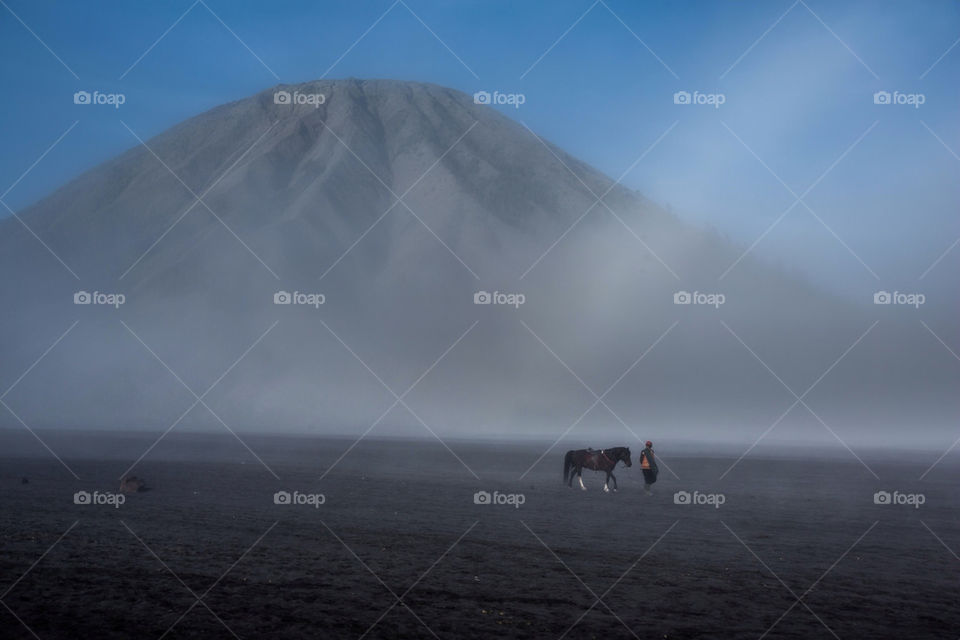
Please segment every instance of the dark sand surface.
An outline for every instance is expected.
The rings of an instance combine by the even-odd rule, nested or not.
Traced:
[[[653,496],[644,496],[638,467],[618,470],[620,492],[602,493],[602,476],[585,471],[586,492],[561,485],[562,444],[520,481],[547,446],[449,443],[480,481],[436,441],[363,440],[321,480],[320,476],[352,444],[348,439],[243,437],[281,479],[277,479],[232,437],[170,434],[133,469],[153,490],[129,496],[121,507],[73,504],[75,490],[115,492],[119,478],[153,441],[148,435],[43,434],[79,480],[25,432],[0,433],[0,594],[0,636],[14,638],[245,638],[455,638],[632,638],[957,638],[960,633],[960,561],[949,549],[960,550],[959,468],[952,454],[919,481],[937,455],[908,460],[878,455],[863,458],[880,480],[843,449],[820,461],[767,458],[760,448],[719,479],[737,457],[670,456],[668,442],[657,446],[676,476],[663,469]],[[873,494],[879,490],[925,494],[923,506],[874,505]],[[722,507],[673,504],[677,490],[724,493]],[[324,505],[275,505],[272,497],[277,490],[325,494]],[[477,489],[524,494],[523,506],[473,504]]]

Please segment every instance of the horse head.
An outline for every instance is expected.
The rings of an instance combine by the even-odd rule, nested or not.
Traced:
[[[632,466],[629,447],[624,447],[620,449],[618,458],[623,461],[627,468]]]

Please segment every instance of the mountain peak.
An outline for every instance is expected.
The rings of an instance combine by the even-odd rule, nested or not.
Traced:
[[[720,313],[739,331],[765,321],[751,333],[753,347],[774,363],[787,362],[799,378],[815,377],[844,347],[843,334],[862,332],[859,315],[824,311],[842,306],[756,261],[713,235],[692,229],[492,108],[459,91],[431,84],[351,78],[279,85],[191,118],[83,175],[21,214],[27,225],[77,274],[80,284],[15,221],[0,222],[0,269],[26,275],[10,280],[11,299],[24,300],[0,325],[26,361],[60,331],[63,316],[76,316],[75,290],[124,292],[123,318],[177,370],[215,378],[255,336],[282,317],[285,326],[272,347],[295,364],[279,365],[266,352],[243,361],[256,375],[222,390],[250,416],[298,425],[319,415],[330,425],[357,415],[358,407],[325,407],[323,398],[352,398],[367,408],[372,398],[355,390],[370,380],[366,370],[347,381],[341,375],[358,364],[318,323],[320,316],[394,387],[407,388],[410,372],[423,372],[443,349],[480,318],[493,340],[465,343],[457,349],[464,380],[477,375],[495,387],[477,410],[449,412],[443,419],[453,425],[492,407],[553,416],[556,388],[519,401],[529,363],[546,354],[518,320],[519,313],[534,331],[551,326],[559,335],[543,335],[584,378],[611,382],[683,312],[685,357],[648,368],[642,389],[682,379],[678,388],[717,388],[717,401],[734,407],[750,404],[741,387],[718,385],[717,380],[734,380],[718,350],[735,347],[716,321]],[[112,316],[83,308],[85,337],[70,361],[101,366],[87,386],[112,399],[140,397],[126,382],[136,377],[140,389],[162,385],[168,374],[137,350]],[[737,271],[723,282],[724,308],[676,307],[677,290],[718,292],[717,275],[737,261]],[[323,293],[328,304],[311,310],[273,305],[277,290]],[[474,306],[474,294],[484,290],[524,294],[523,309]],[[69,407],[83,412],[48,416],[56,422],[107,420],[99,405],[81,397]],[[120,349],[116,358],[90,358],[87,349]],[[832,344],[812,323],[830,317]],[[319,362],[301,354],[323,344]]]

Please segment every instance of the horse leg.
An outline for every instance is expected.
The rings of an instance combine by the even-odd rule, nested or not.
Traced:
[[[582,480],[582,467],[581,467],[577,469],[578,478],[580,486],[582,490],[586,490],[586,488]]]
[[[615,493],[618,489],[617,481],[615,475],[611,472],[610,471],[609,475],[611,479],[612,479],[614,484],[614,488],[613,490]]]

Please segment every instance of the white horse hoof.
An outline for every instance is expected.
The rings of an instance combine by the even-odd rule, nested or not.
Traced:
[[[582,486],[581,489],[582,491],[586,491],[588,489],[584,486]]]
[[[608,486],[604,485],[604,492],[609,492],[610,490]]]

